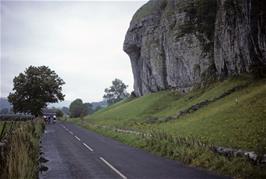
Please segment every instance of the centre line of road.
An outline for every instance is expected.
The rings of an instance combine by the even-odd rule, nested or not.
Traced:
[[[128,178],[124,175],[113,166],[102,157],[100,157],[100,161],[101,160],[109,167],[118,174],[121,178],[126,179]]]
[[[92,152],[93,152],[93,149],[85,143],[82,144],[87,148]]]
[[[73,135],[73,132],[71,131],[68,132],[72,135]]]
[[[67,131],[68,131],[70,130],[63,125],[60,125]]]
[[[81,139],[79,137],[75,136],[74,136],[77,140],[81,141]]]

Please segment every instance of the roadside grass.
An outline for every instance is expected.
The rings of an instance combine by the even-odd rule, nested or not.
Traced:
[[[44,123],[40,121],[26,121],[22,122],[15,122],[13,128],[12,132],[7,138],[7,144],[4,149],[3,156],[1,156],[1,173],[0,178],[14,179],[25,178],[29,179],[38,178],[39,166],[38,157],[39,159],[39,140],[44,129]]]
[[[4,127],[4,123],[2,122],[0,122],[0,138],[1,140],[1,136],[4,134],[1,134],[5,131],[2,132],[2,131]]]
[[[258,166],[254,165],[249,161],[245,158],[241,157],[227,157],[213,153],[210,149],[213,146],[207,141],[203,139],[202,141],[192,137],[178,137],[167,133],[163,131],[151,131],[151,136],[138,135],[127,133],[118,132],[114,130],[94,125],[95,124],[86,123],[77,118],[70,121],[83,127],[105,136],[109,137],[133,147],[141,148],[156,155],[165,157],[173,160],[177,160],[194,167],[198,167],[207,169],[211,171],[215,172],[220,175],[232,176],[239,179],[242,178],[246,178],[263,179],[266,177],[266,173],[265,166]]]
[[[213,146],[206,141],[202,141],[192,137],[179,137],[168,134],[162,131],[160,132],[156,131],[151,133],[151,137],[145,138],[145,149],[152,152],[157,154],[174,160],[178,160],[190,165],[208,169],[224,175],[234,176],[236,178],[265,178],[266,174],[264,170],[257,166],[252,165],[247,159],[240,157],[234,157],[228,158],[224,156],[218,155],[214,153],[209,149]]]
[[[110,137],[121,142],[134,147],[143,148],[145,146],[145,142],[143,137],[141,136],[134,135],[126,133],[121,133],[115,132],[112,130],[104,129],[100,127],[97,127],[93,125],[89,124],[83,124],[83,126],[80,122],[79,125],[83,127],[93,131],[97,133],[99,133],[107,137]]]
[[[260,154],[266,153],[266,86],[266,79],[253,81],[249,76],[243,76],[241,77],[236,77],[220,82],[215,83],[203,89],[196,89],[189,93],[184,95],[179,94],[178,92],[164,91],[121,102],[106,108],[90,116],[85,117],[82,123],[78,123],[79,119],[71,120],[85,127],[96,130],[96,132],[103,134],[116,139],[133,146],[144,148],[147,150],[172,159],[179,160],[187,164],[201,167],[209,169],[225,175],[233,176],[239,178],[261,178],[266,177],[266,170],[265,166],[259,167],[252,164],[245,159],[240,157],[228,158],[213,153],[209,148],[192,145],[187,146],[181,143],[177,144],[170,138],[187,138],[190,144],[191,140],[207,143],[207,146],[219,146],[247,150],[252,150]],[[186,114],[178,118],[172,118],[169,121],[164,119],[170,116],[174,116],[179,112],[205,100],[211,100],[220,96],[239,85],[244,87],[216,101],[212,102],[196,111]],[[134,134],[124,134],[113,131],[112,128],[118,128],[139,131],[145,133],[155,133],[157,137],[152,138],[128,137]],[[165,138],[159,137],[162,133]],[[105,126],[101,129],[99,126]]]

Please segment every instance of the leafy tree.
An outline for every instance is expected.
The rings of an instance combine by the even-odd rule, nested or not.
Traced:
[[[63,117],[64,115],[65,114],[61,111],[63,110],[57,109],[55,110],[56,114],[56,117]]]
[[[81,117],[86,115],[87,111],[87,109],[85,105],[84,105],[82,100],[81,99],[77,99],[75,100],[71,103],[69,109],[71,118],[72,117]]]
[[[62,109],[61,109],[64,114],[69,115],[69,108],[67,107],[62,107]]]
[[[13,90],[14,92],[9,94],[8,98],[9,102],[13,104],[13,108],[14,112],[30,113],[37,116],[42,114],[42,108],[46,107],[48,103],[55,103],[59,101],[64,101],[64,96],[62,93],[62,86],[66,83],[52,70],[46,66],[41,66],[37,67],[31,66],[26,69],[24,73],[20,73],[17,77],[15,77],[13,81],[14,85]]]
[[[98,106],[94,109],[94,113],[95,112],[103,108],[102,106]]]
[[[129,95],[126,90],[126,89],[128,86],[123,83],[120,79],[114,79],[116,80],[112,81],[112,86],[110,88],[106,88],[105,91],[105,95],[102,97],[104,98],[108,101],[107,102],[109,105],[117,102],[122,100],[123,99],[127,98]]]
[[[73,101],[70,105],[69,112],[70,112],[70,116],[73,117],[81,117],[85,116],[89,114],[92,114],[94,112],[93,107],[94,106],[90,103],[83,103],[81,99],[77,99]]]
[[[94,112],[93,107],[94,106],[90,103],[84,103],[85,113],[85,115],[90,114],[92,114]]]

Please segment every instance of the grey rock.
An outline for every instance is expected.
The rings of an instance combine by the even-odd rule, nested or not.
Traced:
[[[218,147],[214,146],[213,148],[212,146],[212,151],[219,154],[223,155],[227,157],[244,157],[253,162],[254,163],[261,164],[265,164],[266,162],[266,154],[262,155],[262,158],[258,157],[258,153],[257,155],[254,151],[246,151],[239,149],[228,148],[222,147]]]
[[[266,7],[264,1],[256,0],[217,0],[217,11],[215,8],[216,15],[213,22],[215,22],[213,29],[213,41],[207,38],[203,32],[188,32],[184,33],[183,29],[186,24],[191,21],[186,10],[192,3],[198,0],[152,0],[147,3],[136,12],[131,22],[125,38],[123,50],[129,55],[131,63],[134,79],[134,91],[137,96],[166,89],[177,89],[178,91],[186,93],[196,86],[203,86],[209,77],[218,77],[223,78],[232,75],[237,75],[244,72],[252,72],[251,67],[255,65],[266,65]],[[206,55],[202,44],[202,40],[211,44],[210,52]]]
[[[257,159],[257,154],[254,152],[245,152],[244,155],[248,158],[253,161],[256,161]]]
[[[179,26],[183,25],[186,20],[185,13],[181,12],[179,4],[184,2],[180,0],[173,1],[169,0],[162,1],[156,0],[154,1],[150,1],[139,10],[135,15],[132,20],[124,42],[124,50],[130,57],[134,78],[134,90],[137,96],[170,88],[176,88],[182,92],[188,92],[193,86],[193,85],[201,81],[201,75],[212,63],[209,58],[201,55],[202,51],[199,40],[192,34],[185,34],[180,37],[180,30]]]
[[[266,2],[258,0],[218,0],[218,4],[219,8],[217,14],[215,33],[214,54],[215,64],[217,71],[220,76],[225,76],[236,75],[245,72],[251,72],[251,67],[254,65],[266,65]]]

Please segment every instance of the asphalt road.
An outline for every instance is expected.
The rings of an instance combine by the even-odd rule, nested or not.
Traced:
[[[156,156],[142,150],[134,148],[111,139],[97,134],[72,124],[66,123],[57,123],[59,124],[47,125],[46,130],[42,138],[42,150],[44,153],[44,157],[50,161],[43,164],[48,167],[48,171],[39,174],[41,179],[82,179],[103,178],[110,179],[114,178],[151,179],[168,179],[172,178],[177,179],[221,179],[226,177],[218,176],[206,171],[182,165],[181,163]]]

